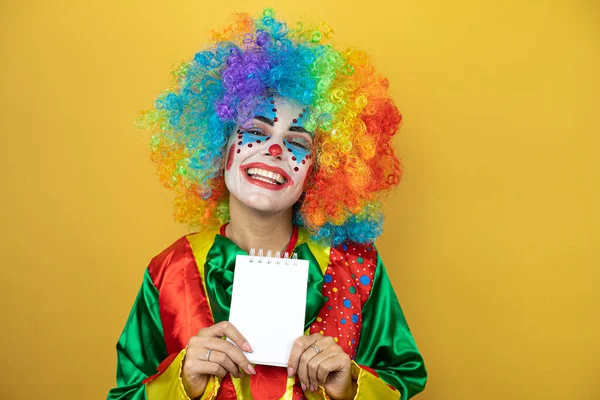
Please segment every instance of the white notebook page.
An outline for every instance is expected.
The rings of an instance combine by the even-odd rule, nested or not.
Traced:
[[[254,352],[245,354],[251,363],[286,367],[293,343],[297,338],[303,336],[308,275],[308,261],[304,260],[283,259],[237,255],[229,320],[248,341]]]

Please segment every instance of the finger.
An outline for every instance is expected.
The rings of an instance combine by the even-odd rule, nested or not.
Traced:
[[[253,375],[256,373],[254,369],[247,358],[244,354],[240,349],[230,342],[214,337],[210,338],[203,338],[202,342],[202,346],[206,348],[211,348],[222,353],[226,354],[231,361],[236,364],[236,368],[240,368],[248,373],[248,374]]]
[[[186,359],[184,366],[184,372],[189,381],[192,382],[196,379],[201,375],[213,375],[221,377],[225,376],[227,372],[221,365],[214,363],[199,360],[195,359]]]
[[[219,364],[211,362],[203,361],[199,361],[199,369],[201,374],[212,375],[222,378],[228,373],[225,368]]]
[[[320,384],[318,376],[319,371],[323,369],[322,364],[328,359],[336,356],[335,353],[328,352],[324,352],[314,357],[308,362],[307,366],[307,370],[309,382],[309,387],[311,391],[316,390]]]
[[[325,385],[327,379],[330,372],[326,366],[321,363],[318,370],[317,377],[320,386]]]
[[[225,353],[215,350],[213,350],[210,355],[209,359],[207,361],[221,365],[222,367],[234,376],[238,378],[242,375],[237,364],[232,361]]]
[[[317,341],[317,339],[322,335],[316,334],[308,336],[302,336],[298,338],[294,341],[288,362],[288,377],[292,377],[299,369],[300,357],[309,346]]]
[[[328,376],[331,372],[341,371],[348,363],[347,362],[349,358],[346,353],[338,353],[324,359],[319,365],[317,376],[318,384],[323,385],[326,383]]]
[[[240,348],[247,352],[252,352],[251,347],[248,342],[235,326],[228,321],[222,321],[210,327],[204,329],[199,332],[197,336],[210,337],[221,337],[225,336],[231,340]]]
[[[297,374],[298,372],[299,379],[304,391],[311,388],[309,376],[309,362],[317,356],[317,354],[314,348],[309,346],[300,356]],[[313,387],[310,391],[314,391]]]

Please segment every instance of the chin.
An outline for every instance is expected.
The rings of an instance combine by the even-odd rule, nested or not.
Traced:
[[[265,195],[254,193],[241,197],[240,201],[246,205],[247,207],[256,211],[267,213],[275,213],[283,211],[293,206],[294,203],[289,204],[284,204],[279,201],[280,199],[273,198],[273,195]],[[276,196],[278,194],[273,194]]]

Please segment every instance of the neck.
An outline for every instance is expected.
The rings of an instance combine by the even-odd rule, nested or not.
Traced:
[[[251,248],[258,249],[263,249],[265,252],[270,250],[274,254],[278,251],[282,252],[286,249],[293,231],[292,218],[292,208],[278,212],[263,212],[251,209],[230,194],[229,204],[230,222],[226,228],[226,236],[233,242],[242,249],[248,253]]]

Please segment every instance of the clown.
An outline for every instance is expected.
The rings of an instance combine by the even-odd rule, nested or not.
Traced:
[[[177,192],[175,217],[198,231],[180,239],[152,260],[118,345],[117,387],[110,391],[107,399],[408,399],[423,390],[428,375],[373,241],[382,231],[381,201],[385,192],[398,184],[402,170],[389,143],[402,118],[387,93],[388,81],[376,74],[365,53],[355,50],[337,51],[329,42],[333,32],[324,23],[316,27],[299,23],[290,29],[267,8],[256,21],[245,14],[237,15],[234,25],[213,36],[212,43],[175,71],[175,86],[159,96],[154,109],[145,113],[139,123],[152,131],[151,152],[164,184]],[[309,261],[304,335],[295,340],[286,368],[251,365],[241,350],[252,352],[251,343],[228,321],[236,254],[246,254],[252,248],[291,253]]]

